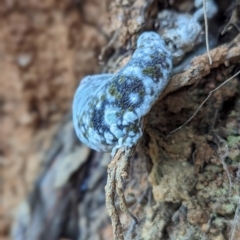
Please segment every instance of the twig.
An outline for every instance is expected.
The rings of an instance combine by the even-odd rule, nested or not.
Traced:
[[[118,165],[116,177],[117,186],[116,186],[118,197],[119,195],[120,203],[120,207],[123,212],[127,215],[128,215],[134,220],[137,225],[138,223],[138,221],[136,217],[128,210],[125,197],[124,195],[122,183],[122,180],[127,178],[127,172],[129,168],[130,162],[130,160],[132,156],[132,150],[130,149],[131,150],[127,149],[125,153],[125,157],[122,158],[118,163]]]
[[[118,240],[123,240],[122,233],[122,227],[117,210],[115,204],[114,198],[115,194],[116,182],[115,183],[116,173],[116,165],[113,159],[109,165],[108,168],[108,174],[107,183],[105,187],[106,201],[106,205],[108,212],[109,215],[111,219],[113,228],[114,239]]]
[[[205,28],[205,32],[206,46],[209,60],[209,64],[212,65],[212,60],[209,49],[209,44],[208,29],[208,23],[206,9],[206,1],[208,0],[203,0],[203,6],[204,16]]]
[[[227,83],[240,74],[240,71],[238,71],[238,72],[228,79],[221,84],[216,88],[214,90],[210,91],[208,95],[205,99],[200,105],[192,116],[183,124],[181,126],[170,132],[170,134],[180,129],[193,119],[195,116],[206,102],[211,96],[212,94],[218,90]]]
[[[106,196],[106,206],[110,217],[112,221],[113,231],[115,240],[123,240],[122,234],[123,230],[118,213],[115,204],[114,198],[116,191],[119,198],[121,210],[127,215],[133,218],[133,219],[137,225],[138,221],[137,218],[129,211],[127,206],[126,201],[123,190],[122,179],[126,179],[129,166],[130,160],[135,149],[135,148],[126,149],[122,148],[117,151],[108,167],[108,178],[107,183],[105,188]]]
[[[170,82],[161,95],[159,99],[160,100],[170,93],[175,91],[183,87],[191,85],[195,83],[203,78],[210,73],[212,69],[215,69],[226,62],[231,63],[239,63],[240,59],[240,45],[232,42],[227,45],[220,46],[210,51],[210,53],[214,60],[212,65],[209,65],[208,57],[207,53],[196,57],[192,59],[191,65],[186,71],[182,73],[176,74],[172,77]]]

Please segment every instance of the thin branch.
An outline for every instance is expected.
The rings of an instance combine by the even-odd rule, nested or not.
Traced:
[[[209,64],[212,65],[212,59],[210,54],[209,45],[208,29],[208,24],[206,8],[206,1],[208,0],[203,0],[203,8],[204,16],[205,28],[205,32],[206,46],[209,60]]]
[[[214,90],[210,91],[208,95],[205,99],[200,105],[192,116],[183,124],[181,126],[170,132],[170,134],[180,129],[192,120],[202,107],[211,96],[212,94],[218,90],[227,83],[240,74],[240,71],[238,71],[238,72],[228,79],[221,84],[216,88]]]

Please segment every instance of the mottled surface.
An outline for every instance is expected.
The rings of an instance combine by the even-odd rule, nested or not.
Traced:
[[[1,27],[0,35],[4,35],[7,46],[0,44],[1,54],[14,57],[7,61],[8,65],[18,65],[18,59],[22,66],[27,63],[24,49],[33,50],[32,61],[27,67],[8,67],[4,64],[1,70],[2,74],[9,72],[9,77],[0,78],[7,83],[13,83],[16,88],[6,89],[1,85],[2,92],[9,97],[16,96],[18,104],[34,103],[33,114],[37,114],[36,107],[44,113],[46,107],[55,113],[47,115],[42,124],[20,125],[23,111],[19,112],[19,104],[13,109],[8,100],[4,101],[4,111],[14,112],[2,125],[3,132],[10,128],[5,125],[17,121],[11,128],[11,134],[2,136],[2,141],[13,144],[2,149],[14,155],[14,159],[8,157],[1,167],[4,191],[1,195],[2,199],[0,225],[0,239],[46,240],[75,239],[81,240],[98,239],[106,240],[113,239],[111,225],[105,206],[104,187],[106,183],[107,169],[110,159],[109,154],[91,153],[82,166],[70,173],[83,156],[83,147],[72,131],[67,126],[71,125],[72,119],[61,117],[63,106],[68,106],[73,96],[73,89],[82,77],[97,72],[116,72],[116,63],[122,56],[118,49],[124,48],[132,35],[144,28],[136,21],[144,15],[144,26],[156,19],[155,14],[167,8],[163,1],[157,1],[151,6],[144,9],[145,4],[152,1],[138,0],[134,1],[134,5],[101,8],[105,1],[92,0],[86,1],[61,1],[9,0],[0,5],[2,10],[8,6],[8,10],[2,14],[0,23]],[[169,137],[168,133],[184,123],[197,109],[208,93],[232,75],[231,67],[235,64],[228,60],[229,70],[224,67],[223,51],[227,51],[229,45],[222,47],[218,45],[212,57],[215,66],[209,66],[206,55],[198,57],[194,49],[191,53],[195,65],[174,78],[187,81],[196,76],[193,87],[183,87],[166,97],[153,107],[147,117],[147,125],[134,158],[132,158],[125,195],[131,212],[139,219],[140,225],[131,224],[131,218],[121,215],[127,239],[197,240],[201,239],[214,240],[230,240],[229,234],[234,227],[232,209],[236,209],[239,198],[239,178],[237,174],[240,157],[240,133],[240,80],[236,79],[217,91],[212,96],[189,124]],[[104,28],[110,38],[116,29],[120,36],[113,46],[114,56],[107,56],[103,71],[97,68],[98,57],[101,48],[104,44],[102,35],[94,29],[96,25]],[[183,199],[182,204],[176,203],[155,201],[151,190],[160,188],[170,195],[163,200],[175,199],[174,191],[180,183],[190,196],[190,201]],[[222,165],[218,152],[225,152],[224,148],[216,146],[215,134],[226,140],[229,147],[226,162],[234,184],[232,194],[228,194],[229,184],[226,171],[218,172]],[[17,238],[7,238],[9,227],[5,221],[11,222],[14,206],[26,196],[24,213],[14,221],[20,227]],[[197,181],[195,188],[190,192],[183,181],[179,161],[186,164],[186,172],[190,163],[195,167],[194,176]],[[216,1],[219,8],[219,16],[212,26],[219,32],[224,28],[222,22],[228,15],[226,11],[235,0]],[[178,12],[193,14],[194,0],[183,1],[168,1],[174,4],[167,7]],[[17,13],[31,19],[30,23],[39,26],[39,32],[32,28],[24,30],[25,23],[8,19]],[[52,188],[55,176],[59,176],[58,168],[66,182],[60,189]],[[84,10],[83,14],[76,13],[76,8],[61,7],[70,3],[79,3]],[[30,91],[39,101],[23,100],[17,96],[29,96]],[[23,139],[24,134],[28,134],[30,128],[34,130],[28,142]],[[240,239],[239,222],[236,227],[236,233],[232,239]],[[150,173],[156,177],[154,186],[148,182]],[[18,36],[19,31],[8,31],[15,27],[23,31],[22,38]],[[93,24],[87,26],[82,20],[83,15]],[[178,183],[175,178],[170,178],[170,173],[178,172]],[[72,165],[66,166],[65,158],[69,160]],[[15,80],[14,76],[20,72],[20,78]],[[53,107],[53,100],[60,108]],[[46,122],[52,122],[51,126],[46,127]],[[108,5],[121,1],[113,0]],[[29,82],[25,85],[25,75]],[[172,161],[172,169],[167,168]],[[133,1],[123,0],[124,4]],[[48,90],[49,96],[42,93]],[[39,234],[35,239],[32,233]],[[110,23],[101,23],[104,19]],[[46,167],[37,168],[39,164]],[[231,24],[232,30],[237,31]],[[32,183],[33,177],[37,181]],[[168,178],[171,182],[167,185]]]
[[[149,111],[154,103],[158,98],[160,94],[165,87],[169,80],[169,76],[172,69],[172,60],[170,52],[167,50],[164,42],[158,34],[153,32],[145,32],[138,37],[137,48],[129,62],[116,74],[106,74],[90,76],[85,77],[82,81],[76,92],[73,103],[73,120],[75,129],[79,139],[90,147],[98,151],[112,151],[113,154],[117,148],[124,147],[130,147],[136,144],[138,140],[142,135],[141,122],[142,117]]]
[[[183,59],[186,54],[192,50],[202,41],[201,37],[202,27],[200,23],[192,16],[186,13],[179,13],[172,10],[162,10],[158,15],[158,20],[160,25],[159,32],[162,37],[166,43],[167,47],[172,54],[173,60],[173,64],[177,64]]]

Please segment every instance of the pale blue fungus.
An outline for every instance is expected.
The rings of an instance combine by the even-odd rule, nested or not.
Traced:
[[[124,147],[131,147],[137,144],[138,140],[142,135],[142,119],[149,111],[169,81],[172,68],[172,56],[161,37],[156,32],[144,32],[139,37],[137,41],[137,47],[129,62],[118,72],[114,74],[103,74],[84,77],[75,94],[72,107],[74,128],[80,140],[91,148],[97,151],[111,152],[113,156],[117,149]]]

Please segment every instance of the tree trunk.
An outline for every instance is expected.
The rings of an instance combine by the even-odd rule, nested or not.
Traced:
[[[46,78],[54,78],[56,82],[43,84],[34,82],[35,88],[31,90],[31,95],[23,105],[24,111],[36,118],[23,126],[22,133],[27,126],[30,132],[27,142],[30,147],[25,153],[26,160],[20,169],[31,168],[31,160],[37,162],[32,179],[26,184],[25,199],[20,206],[12,227],[11,233],[14,240],[46,240],[69,239],[79,240],[96,239],[113,239],[112,227],[105,203],[105,186],[107,182],[107,167],[111,160],[110,153],[99,153],[89,149],[78,140],[73,129],[70,107],[78,77],[97,72],[97,53],[101,62],[101,72],[114,73],[127,63],[134,51],[139,33],[150,30],[158,32],[172,52],[174,66],[170,82],[154,106],[144,119],[144,133],[131,160],[127,179],[124,183],[125,195],[128,208],[138,220],[138,225],[132,219],[121,212],[118,197],[114,198],[123,228],[124,239],[165,240],[240,240],[240,74],[240,32],[240,1],[207,1],[206,5],[207,29],[205,24],[202,1],[117,0],[101,3],[94,1],[77,1],[66,4],[53,3],[44,13],[38,14],[49,23],[43,26],[49,34],[41,34],[33,22],[29,29],[34,33],[29,35],[35,40],[45,35],[52,39],[47,41],[53,45],[49,47],[58,60],[66,57],[66,62],[56,68],[57,60],[51,59],[51,67],[44,66],[44,61],[39,56],[41,51],[40,42],[36,48],[36,59],[28,66],[20,66],[19,78],[25,80],[23,88],[31,87],[29,74],[40,69],[40,79],[44,71],[50,71]],[[71,79],[71,86],[64,95],[64,84],[57,85],[57,75]],[[13,55],[26,51],[32,54],[33,50],[25,49],[15,49]],[[30,7],[26,5],[24,14],[20,13],[20,19],[25,18]],[[49,104],[57,104],[56,111],[51,112]],[[76,71],[77,64],[85,63],[87,70],[82,67]],[[67,42],[58,39],[64,34],[68,34]],[[211,50],[208,55],[205,40],[206,36]],[[14,5],[12,10],[17,16],[18,6]],[[63,42],[54,50],[54,42]],[[24,29],[20,34],[26,43]],[[12,13],[6,12],[10,20]],[[2,173],[8,171],[4,166]],[[20,189],[24,183],[19,181]],[[47,94],[44,89],[49,86]],[[35,90],[38,97],[33,96]],[[208,29],[208,37],[205,30]],[[37,156],[39,160],[33,159]],[[67,49],[68,44],[71,50]]]

